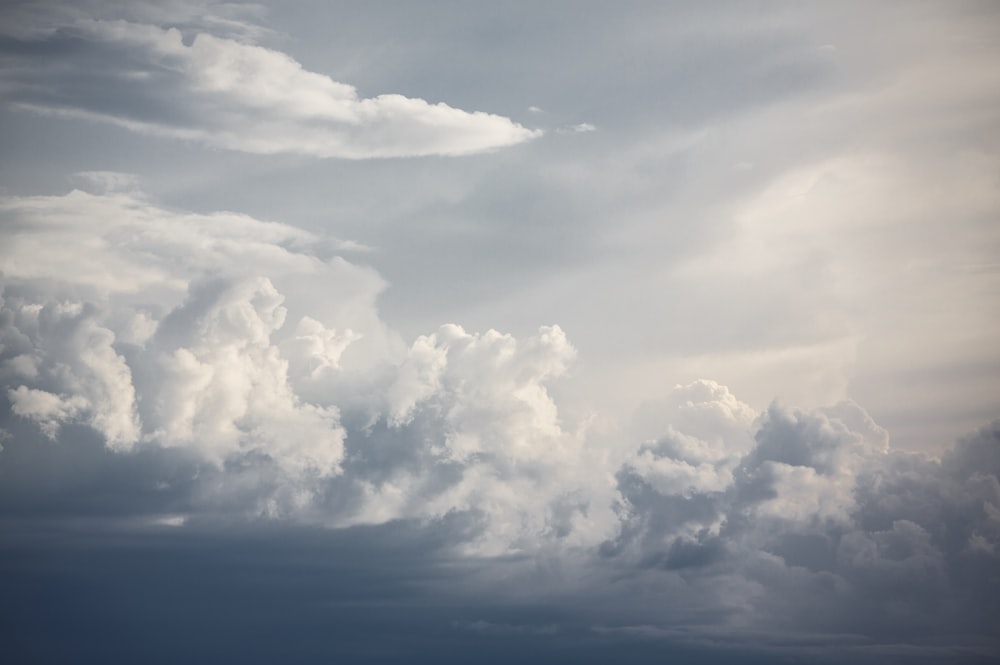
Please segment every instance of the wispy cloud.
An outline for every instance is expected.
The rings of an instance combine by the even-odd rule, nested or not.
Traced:
[[[214,147],[259,154],[291,153],[352,159],[433,155],[466,155],[511,146],[539,136],[541,131],[528,129],[507,118],[484,112],[472,112],[392,93],[363,99],[354,87],[306,69],[287,54],[246,41],[199,30],[187,36],[176,28],[129,21],[79,18],[66,25],[54,25],[48,33],[28,32],[20,37],[33,55],[21,58],[16,48],[8,48],[2,84],[9,100],[24,111],[110,123],[134,132],[195,142]]]

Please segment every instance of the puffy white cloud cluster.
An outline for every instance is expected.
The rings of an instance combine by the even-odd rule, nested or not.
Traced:
[[[582,590],[570,571],[573,593],[596,594],[616,607],[633,583],[657,590],[627,615],[645,617],[639,629],[671,632],[654,619],[662,603],[683,602],[748,627],[868,633],[935,624],[980,632],[993,630],[1000,565],[1000,428],[995,424],[963,442],[940,460],[890,450],[886,433],[854,402],[805,412],[774,404],[760,414],[717,383],[705,380],[681,386],[638,412],[632,433],[597,431],[556,399],[552,385],[570,379],[576,351],[558,325],[522,339],[490,330],[476,334],[451,323],[406,345],[379,319],[374,300],[384,284],[374,272],[333,256],[330,242],[293,228],[229,213],[198,215],[160,209],[126,184],[123,191],[5,199],[0,207],[8,239],[0,249],[4,272],[0,320],[0,375],[7,448],[0,457],[48,446],[76,447],[82,426],[99,435],[112,459],[137,459],[153,450],[191,462],[157,467],[165,458],[145,457],[144,473],[165,487],[160,514],[232,511],[338,526],[410,520],[447,526],[449,544],[469,554],[544,553],[582,564],[597,586]],[[329,291],[316,298],[317,283]]]
[[[271,340],[271,334],[283,326],[286,312],[281,305],[282,297],[265,277],[231,284],[223,280],[195,284],[187,302],[164,318],[136,361],[148,382],[141,393],[149,407],[142,410],[150,439],[163,445],[196,445],[203,456],[219,465],[243,451],[260,451],[298,475],[310,470],[323,477],[339,471],[344,435],[336,409],[303,403],[292,390],[287,379],[287,362]]]
[[[437,333],[416,339],[385,389],[385,409],[376,426],[368,427],[358,448],[357,474],[366,496],[358,518],[379,521],[392,517],[440,518],[454,512],[472,511],[484,519],[483,530],[474,536],[474,550],[499,553],[511,549],[534,549],[549,538],[582,537],[575,527],[587,532],[588,497],[579,484],[587,475],[583,428],[566,427],[545,383],[563,374],[576,353],[559,327],[542,327],[535,336],[522,340],[492,330],[482,334],[469,333],[455,325],[443,325]],[[392,454],[375,456],[369,446]]]
[[[888,450],[888,435],[858,405],[848,402],[810,412],[786,409],[775,403],[762,415],[737,400],[725,387],[707,380],[675,388],[661,417],[671,421],[662,437],[641,446],[619,473],[625,519],[624,541],[641,548],[668,546],[679,538],[714,537],[738,523],[755,523],[748,535],[756,537],[763,530],[799,529],[804,525],[847,523],[856,509],[857,482],[884,465]],[[663,522],[658,514],[652,524],[649,508],[662,502],[675,505],[672,519]]]
[[[23,59],[12,49],[1,81],[7,95],[23,109],[40,113],[108,122],[134,132],[192,141],[219,148],[261,154],[289,153],[353,159],[478,153],[520,143],[540,135],[501,115],[467,111],[393,93],[362,99],[354,87],[306,69],[289,55],[254,43],[255,34],[245,21],[223,20],[208,10],[182,32],[180,28],[156,25],[157,12],[137,12],[112,6],[113,10],[80,15],[65,8],[47,13],[10,12],[10,37],[23,42],[41,41],[76,52],[73,59],[55,53]],[[48,57],[59,58],[58,68],[46,61]],[[177,13],[167,25],[177,25]]]
[[[1,368],[13,414],[36,421],[46,436],[55,440],[62,422],[81,419],[101,433],[111,448],[127,451],[139,438],[139,426],[131,371],[125,360],[113,347],[115,334],[99,322],[94,307],[75,302],[55,302],[39,303],[8,295],[0,303],[0,353],[3,359]]]
[[[323,241],[295,228],[232,214],[202,216],[171,212],[152,205],[137,191],[113,191],[98,195],[75,190],[65,196],[6,199],[0,207],[8,233],[2,250],[3,286],[0,354],[6,398],[14,415],[35,421],[46,436],[56,438],[63,423],[85,423],[99,432],[114,450],[148,446],[178,447],[219,468],[250,456],[263,456],[296,486],[339,473],[345,434],[335,406],[305,402],[294,391],[287,376],[290,361],[296,368],[318,362],[336,362],[335,352],[365,334],[377,345],[387,342],[386,332],[372,321],[371,302],[383,284],[376,274],[322,254],[330,249]],[[335,282],[352,292],[351,301],[312,314],[336,318],[359,331],[337,334],[312,317],[297,315],[293,332],[278,339],[289,315],[306,306],[301,300],[288,303],[272,282],[304,277]],[[309,343],[312,335],[328,345]]]
[[[741,626],[765,630],[821,630],[868,635],[915,630],[972,632],[996,630],[994,591],[1000,566],[1000,422],[963,441],[940,460],[889,450],[887,434],[856,404],[845,402],[834,407],[805,412],[774,405],[752,420],[744,409],[733,409],[733,399],[726,389],[707,381],[676,389],[672,401],[675,423],[685,423],[689,413],[711,414],[715,424],[672,425],[664,437],[643,446],[619,471],[621,531],[601,546],[601,553],[617,567],[640,571],[650,585],[674,578],[714,599],[716,609],[725,608]],[[743,432],[733,431],[734,412],[742,414]]]
[[[655,429],[659,434],[654,440],[641,446],[637,455],[630,462],[630,467],[649,481],[657,490],[667,494],[689,494],[696,491],[721,491],[733,483],[733,474],[743,455],[752,448],[751,428],[757,413],[734,397],[727,388],[712,381],[702,380],[689,385],[676,387],[662,403],[645,407],[639,418],[643,430]]]
[[[371,271],[330,255],[330,243],[294,228],[234,214],[196,215],[160,209],[127,185],[99,195],[75,190],[64,196],[8,198],[0,206],[9,235],[0,253],[4,268],[0,358],[10,414],[36,423],[43,435],[56,440],[63,424],[88,424],[116,451],[147,447],[179,448],[221,472],[211,496],[233,492],[254,495],[250,510],[336,524],[384,521],[406,517],[439,518],[453,512],[474,512],[489,526],[476,539],[485,552],[525,547],[552,530],[567,535],[578,512],[575,475],[582,463],[583,429],[565,426],[545,384],[565,373],[576,352],[558,327],[544,327],[524,341],[493,331],[474,335],[453,324],[404,346],[379,319],[374,300],[384,283]],[[315,284],[329,285],[322,299],[315,298]],[[104,184],[121,184],[122,179],[103,174]]]

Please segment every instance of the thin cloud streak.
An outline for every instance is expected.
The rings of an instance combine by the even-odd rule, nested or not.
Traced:
[[[470,112],[393,93],[362,99],[355,88],[309,70],[284,53],[245,42],[201,32],[186,40],[181,30],[119,20],[80,19],[68,25],[53,27],[47,36],[27,35],[33,55],[29,59],[10,52],[2,85],[16,109],[60,117],[106,122],[133,132],[200,143],[212,147],[264,155],[292,152],[316,157],[355,159],[472,154],[514,145],[542,135],[504,117],[482,112]],[[65,49],[75,53],[68,62],[58,52]]]

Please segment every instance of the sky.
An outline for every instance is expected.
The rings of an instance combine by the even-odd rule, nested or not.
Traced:
[[[614,662],[994,662],[1000,655],[1000,109],[1000,7],[991,2],[401,2],[13,1],[0,5],[0,574],[0,649],[14,662]]]

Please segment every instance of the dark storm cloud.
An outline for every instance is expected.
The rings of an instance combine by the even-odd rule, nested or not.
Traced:
[[[1000,422],[964,439],[939,461],[881,449],[879,433],[853,404],[811,413],[772,407],[755,428],[754,441],[719,491],[711,474],[672,485],[678,467],[713,458],[712,443],[690,433],[712,436],[711,402],[690,402],[701,416],[675,418],[680,428],[654,444],[637,447],[638,460],[618,473],[620,534],[599,547],[471,558],[460,553],[467,542],[480,540],[491,522],[473,511],[345,529],[318,529],[247,516],[246,508],[285,482],[267,458],[248,454],[217,468],[176,450],[142,448],[130,453],[113,452],[88,428],[66,425],[54,441],[8,411],[2,425],[8,434],[0,460],[0,507],[6,531],[1,564],[13,587],[3,606],[15,652],[58,663],[70,651],[118,661],[133,658],[175,659],[196,652],[261,663],[281,652],[309,661],[336,656],[390,660],[413,654],[437,662],[458,662],[485,649],[485,663],[513,657],[559,662],[598,662],[621,650],[623,663],[671,654],[701,662],[788,660],[795,662],[904,657],[921,662],[986,662],[996,654],[1000,526]],[[384,426],[360,432],[347,422],[345,478],[332,478],[315,501],[341,511],[357,490],[343,491],[351,476],[377,481],[376,470],[432,464],[379,448],[391,444]],[[110,627],[135,626],[127,638],[111,639]],[[74,599],[50,608],[48,599],[67,593]],[[722,476],[729,462],[722,456],[711,465]],[[434,500],[416,492],[410,501]]]
[[[434,560],[435,540],[402,524],[335,532],[276,527],[220,532],[193,530],[182,533],[153,530],[123,533],[110,529],[92,529],[84,539],[53,526],[14,531],[0,546],[0,568],[10,582],[0,604],[6,653],[20,662],[57,663],[81,660],[164,662],[205,658],[224,663],[263,663],[287,659],[308,663],[344,659],[356,662],[483,663],[528,662],[583,663],[608,662],[640,663],[670,655],[695,663],[725,662],[726,653],[704,647],[645,642],[588,629],[575,610],[496,602],[449,591],[467,576]],[[751,656],[742,662],[767,662]]]

